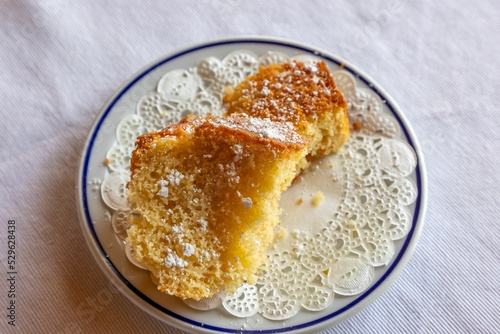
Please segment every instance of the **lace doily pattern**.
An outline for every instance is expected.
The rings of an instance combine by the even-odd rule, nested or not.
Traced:
[[[417,198],[417,188],[410,177],[416,166],[417,160],[413,149],[400,138],[399,125],[393,117],[383,112],[384,102],[370,89],[357,87],[355,78],[347,71],[334,71],[335,81],[347,100],[352,136],[339,154],[325,158],[329,162],[316,166],[337,185],[324,190],[326,198],[336,198],[335,205],[325,200],[321,218],[316,218],[314,231],[294,227],[289,231],[283,246],[268,251],[268,259],[255,286],[243,285],[235,294],[204,303],[191,305],[198,310],[222,306],[235,317],[248,317],[259,314],[268,319],[281,320],[293,317],[301,310],[320,311],[331,305],[336,295],[356,295],[367,289],[374,280],[375,268],[389,264],[395,253],[394,241],[405,237],[411,227],[412,215],[409,207]],[[103,202],[114,211],[111,224],[118,238],[125,240],[128,224],[129,207],[126,199],[125,186],[129,179],[130,156],[137,136],[150,131],[159,130],[189,114],[221,116],[223,112],[222,97],[227,86],[234,86],[263,65],[284,62],[299,58],[304,61],[315,61],[313,56],[291,58],[282,53],[272,52],[259,56],[247,51],[236,51],[221,59],[211,57],[201,60],[196,67],[168,72],[159,80],[156,91],[145,95],[138,102],[136,112],[122,119],[117,127],[116,144],[107,152],[106,159],[109,173],[100,186]],[[131,258],[130,248],[124,246],[127,256]],[[341,166],[333,173],[328,166]],[[316,210],[307,206],[303,210]]]

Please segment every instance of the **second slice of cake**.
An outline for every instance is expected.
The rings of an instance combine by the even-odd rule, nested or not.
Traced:
[[[268,118],[276,121],[293,123],[297,131],[308,140],[308,158],[310,159],[338,152],[348,139],[350,134],[347,113],[347,104],[342,93],[337,89],[332,75],[323,61],[307,62],[294,61],[283,64],[271,64],[265,67],[260,67],[257,73],[246,78],[233,89],[228,89],[223,99],[227,115],[238,113],[245,114],[255,117]],[[304,159],[301,164],[301,168],[307,167],[308,162]]]

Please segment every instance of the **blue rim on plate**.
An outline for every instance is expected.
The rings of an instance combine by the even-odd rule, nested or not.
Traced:
[[[170,324],[185,330],[194,326],[203,331],[214,331],[230,333],[278,333],[291,331],[312,330],[321,330],[329,327],[328,323],[338,316],[341,321],[355,314],[384,291],[408,261],[415,247],[422,228],[425,215],[427,198],[426,187],[426,174],[422,154],[418,143],[411,127],[406,119],[390,96],[367,75],[339,58],[316,48],[287,40],[267,37],[238,37],[213,41],[189,47],[168,56],[153,63],[138,73],[123,87],[116,93],[98,116],[92,128],[86,145],[83,151],[77,183],[77,201],[83,214],[80,218],[85,237],[90,248],[104,272],[116,285],[121,282],[135,295],[150,306],[164,314],[178,320]],[[345,306],[323,317],[302,324],[270,330],[244,330],[227,328],[209,325],[187,318],[168,309],[154,302],[126,279],[108,257],[106,252],[96,233],[89,210],[89,201],[87,193],[87,177],[90,157],[93,149],[96,137],[104,121],[117,102],[121,99],[123,95],[141,79],[156,68],[182,56],[201,50],[231,44],[259,44],[290,48],[325,59],[342,67],[364,83],[383,100],[398,123],[406,138],[409,145],[415,150],[417,157],[417,165],[415,169],[418,194],[415,204],[415,212],[410,230],[398,254],[394,257],[392,262],[383,275],[365,291],[354,300]],[[137,303],[132,297],[126,294],[132,301]],[[366,302],[364,306],[359,305],[362,301]],[[149,312],[159,318],[157,313]],[[182,323],[189,325],[187,328]]]

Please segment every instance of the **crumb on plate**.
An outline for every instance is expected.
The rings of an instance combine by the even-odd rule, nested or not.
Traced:
[[[324,196],[323,192],[319,191],[313,196],[311,202],[314,206],[318,206],[324,200]]]

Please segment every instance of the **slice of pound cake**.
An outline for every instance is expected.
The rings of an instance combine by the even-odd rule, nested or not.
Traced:
[[[269,118],[275,121],[290,122],[294,124],[298,133],[304,136],[308,141],[308,159],[338,152],[350,136],[349,127],[346,109],[347,105],[342,93],[337,89],[332,75],[323,61],[307,63],[296,61],[282,64],[271,64],[265,67],[261,67],[257,73],[245,79],[233,89],[227,89],[226,94],[223,99],[227,115],[238,113],[243,113],[254,117]],[[302,167],[308,163],[304,160]]]
[[[279,224],[280,211],[278,204],[281,194],[292,183],[298,163],[306,154],[307,141],[294,130],[294,126],[288,122],[274,122],[266,118],[255,118],[239,114],[223,118],[189,116],[178,124],[172,124],[161,131],[139,136],[131,160],[131,179],[128,185],[128,197],[133,213],[130,219],[127,242],[133,249],[136,260],[145,265],[157,279],[159,291],[185,299],[190,298],[197,300],[211,296],[223,290],[231,293],[244,282],[251,284],[256,282],[258,269],[266,260],[265,250],[273,240],[275,227]]]

